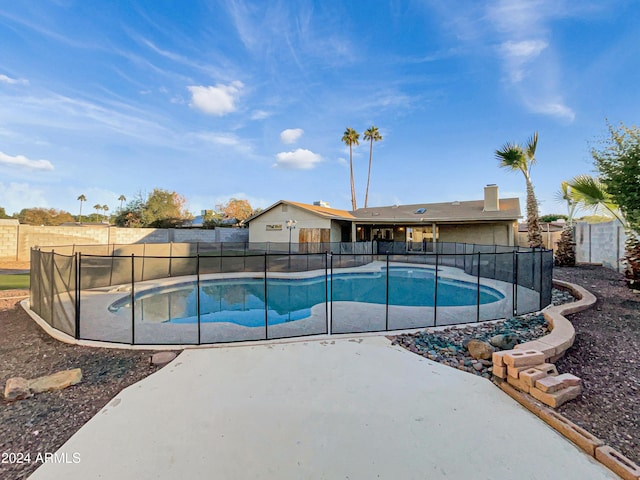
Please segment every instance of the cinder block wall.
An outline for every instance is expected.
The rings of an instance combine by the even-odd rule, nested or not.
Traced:
[[[6,220],[0,219],[0,258],[8,258],[14,261],[17,257],[18,247],[18,231],[19,225],[17,220]]]
[[[606,222],[608,223],[591,224],[580,222],[576,224],[575,236],[576,246],[576,262],[583,263],[601,264],[606,267],[621,271],[625,269],[620,259],[624,256],[626,235],[623,227],[619,221]]]
[[[209,243],[222,242],[248,242],[248,229],[217,229],[213,230],[181,229],[123,228],[103,226],[41,226],[19,225],[13,220],[0,220],[0,259],[13,260],[30,260],[30,249],[35,246],[92,245],[155,243],[188,243],[205,242]]]

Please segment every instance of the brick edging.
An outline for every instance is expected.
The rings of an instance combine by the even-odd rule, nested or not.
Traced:
[[[553,285],[569,290],[577,300],[574,302],[545,308],[542,312],[552,331],[545,336],[532,341],[523,343],[515,346],[515,349],[524,349],[537,350],[544,353],[546,361],[554,362],[564,354],[566,350],[573,345],[575,338],[575,330],[572,324],[564,315],[573,314],[587,309],[591,307],[596,303],[597,299],[593,294],[581,286],[559,280],[553,279]]]
[[[507,394],[558,432],[596,460],[625,480],[640,480],[640,467],[620,453],[584,429],[569,420],[559,413],[539,403],[535,399],[511,386],[505,381],[494,377],[494,382]]]

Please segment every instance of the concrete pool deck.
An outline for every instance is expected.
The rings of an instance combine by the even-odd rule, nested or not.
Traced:
[[[46,463],[29,478],[36,480],[102,478],[171,479],[175,478],[258,479],[342,478],[357,479],[383,478],[434,479],[614,479],[618,477],[584,453],[497,388],[488,380],[435,363],[391,344],[385,337],[359,338],[206,348],[187,350],[165,368],[122,391],[59,450],[71,463]]]

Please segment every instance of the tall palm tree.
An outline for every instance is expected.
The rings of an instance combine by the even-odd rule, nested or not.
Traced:
[[[353,128],[347,127],[343,135],[342,140],[345,144],[349,146],[350,152],[350,181],[351,189],[352,209],[354,212],[357,208],[353,169],[352,150],[353,145],[359,145],[359,134]]]
[[[363,137],[365,140],[370,142],[370,153],[368,173],[367,182],[366,192],[365,197],[364,208],[367,208],[368,202],[368,194],[370,182],[370,177],[372,162],[372,153],[373,143],[382,140],[382,137],[379,132],[377,127],[372,125],[370,128],[365,131]]]
[[[105,220],[107,216],[106,214],[109,210],[108,204],[107,206],[106,204],[102,206],[102,209],[105,213],[104,218],[105,216]]]
[[[538,138],[538,134],[536,131],[524,146],[508,142],[499,150],[495,150],[495,157],[500,163],[500,167],[515,171],[519,171],[523,173],[526,182],[527,198],[526,202],[527,214],[528,240],[530,247],[537,248],[543,248],[543,242],[539,222],[538,204],[531,179],[531,168],[536,162],[535,155]]]
[[[95,209],[97,218],[96,221],[99,221],[100,217],[99,211],[102,210],[102,205],[98,204],[96,204],[92,207]]]
[[[82,204],[87,200],[85,195],[83,194],[77,197],[78,202],[79,200],[80,202],[79,221],[79,223],[82,223]]]
[[[580,207],[599,213],[607,212],[623,224],[626,236],[625,245],[625,275],[629,282],[629,286],[633,288],[638,288],[637,286],[640,282],[640,240],[637,235],[631,228],[629,223],[620,209],[612,200],[611,196],[607,193],[605,185],[597,178],[587,175],[580,175],[569,181],[570,192],[573,199]]]
[[[121,194],[118,198],[118,201],[120,201],[120,205],[119,209],[122,210],[123,202],[125,202],[127,200],[125,196],[126,195]]]

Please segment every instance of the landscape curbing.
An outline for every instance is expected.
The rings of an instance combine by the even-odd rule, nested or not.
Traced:
[[[624,480],[640,480],[640,467],[619,452],[585,430],[572,422],[559,413],[544,405],[527,393],[528,385],[508,375],[506,379],[494,377],[494,382],[506,393],[528,410],[540,418],[562,435],[619,476]],[[572,346],[575,339],[575,331],[573,325],[564,315],[573,314],[588,309],[596,303],[597,299],[592,293],[578,285],[554,279],[553,282],[555,286],[569,290],[578,301],[556,306],[550,306],[543,310],[543,314],[551,328],[551,333],[538,339],[515,346],[517,350],[536,350],[543,353],[546,361],[551,363],[558,359]],[[502,356],[499,355],[498,361],[502,361]],[[581,388],[577,386],[571,388]]]
[[[577,301],[569,303],[545,308],[542,312],[552,331],[545,336],[532,341],[523,343],[515,346],[515,349],[535,350],[543,352],[545,356],[545,361],[552,363],[559,358],[573,345],[575,338],[575,330],[572,324],[564,315],[576,313],[591,307],[596,303],[597,299],[593,294],[582,287],[578,285],[554,279],[552,283],[556,286],[570,291]]]

